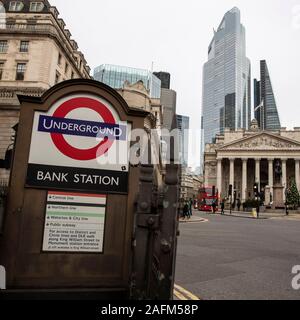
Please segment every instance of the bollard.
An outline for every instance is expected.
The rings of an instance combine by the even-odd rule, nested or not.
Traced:
[[[258,217],[256,208],[253,208],[252,211],[253,218],[257,218]]]

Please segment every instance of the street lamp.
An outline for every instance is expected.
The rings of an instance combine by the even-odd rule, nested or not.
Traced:
[[[230,184],[229,186],[229,190],[230,204],[230,216],[232,213],[232,199],[233,185]]]

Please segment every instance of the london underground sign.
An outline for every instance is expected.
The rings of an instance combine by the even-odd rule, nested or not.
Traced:
[[[46,116],[40,116],[38,130],[41,132],[47,132],[51,133],[51,139],[59,151],[71,159],[80,160],[92,160],[104,154],[113,144],[115,140],[126,140],[126,132],[127,128],[116,124],[116,121],[110,110],[102,103],[94,99],[81,97],[79,98],[70,99],[57,108],[52,117]],[[64,137],[64,134],[79,136],[85,136],[94,138],[101,137],[105,139],[94,147],[86,150],[82,150],[72,146],[68,143]],[[95,111],[105,121],[103,122],[87,121],[75,119],[67,119],[66,117],[70,112],[80,108],[86,108]]]
[[[121,121],[114,107],[106,100],[97,96],[84,94],[80,95],[70,95],[56,102],[47,113],[35,112],[26,184],[30,186],[61,189],[86,190],[101,192],[112,192],[127,193],[128,159],[130,124]]]

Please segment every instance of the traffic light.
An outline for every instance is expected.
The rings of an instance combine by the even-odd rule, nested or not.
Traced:
[[[253,187],[255,197],[259,196],[258,195],[258,185],[256,182]]]
[[[233,188],[233,187],[230,183],[229,188],[229,196],[232,196]]]

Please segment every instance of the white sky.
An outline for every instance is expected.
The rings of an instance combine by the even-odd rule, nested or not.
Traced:
[[[289,128],[300,125],[299,99],[300,89],[300,0],[211,0],[207,1],[195,0],[87,0],[83,1],[75,0],[50,0],[51,4],[56,6],[78,44],[92,69],[101,64],[107,63],[149,69],[153,61],[155,71],[166,71],[171,73],[172,79],[171,85],[178,95],[177,113],[191,116],[191,129],[199,129],[201,114],[202,82],[202,68],[207,59],[207,49],[213,35],[213,28],[217,28],[225,12],[236,6],[241,10],[241,19],[246,29],[247,55],[250,59],[252,64],[252,78],[259,77],[259,60],[263,59],[267,60],[282,124]]]

